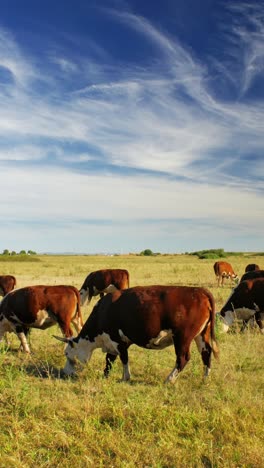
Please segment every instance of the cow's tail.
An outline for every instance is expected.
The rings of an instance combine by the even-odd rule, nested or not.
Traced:
[[[209,292],[210,311],[210,322],[211,326],[210,327],[210,331],[211,345],[213,353],[215,358],[218,358],[219,356],[219,349],[216,341],[215,332],[215,319],[216,315],[215,308],[215,302],[212,294],[210,293]]]
[[[77,301],[76,308],[76,317],[77,317],[79,322],[81,325],[82,328],[84,324],[83,319],[81,308],[80,298],[80,294],[78,289],[74,287],[73,287],[76,297]]]
[[[130,278],[129,273],[130,272],[126,271],[127,277],[127,288],[131,287],[130,286]]]

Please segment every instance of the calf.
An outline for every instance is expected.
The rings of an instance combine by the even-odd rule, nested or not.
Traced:
[[[264,278],[257,278],[252,280],[244,280],[235,288],[226,303],[220,311],[220,315],[222,319],[224,331],[227,331],[236,318],[241,319],[245,322],[247,322],[253,317],[254,317],[262,333],[264,333],[264,326],[263,322],[264,316]]]
[[[100,348],[107,353],[106,361],[105,376],[107,376],[111,368],[111,364],[119,354],[123,367],[123,381],[130,380],[130,375],[128,357],[128,349],[130,345],[135,344],[143,348],[158,350],[174,344],[176,356],[176,365],[165,381],[173,381],[183,369],[190,358],[190,342],[195,341],[202,358],[205,368],[205,377],[210,373],[212,350],[216,357],[218,350],[214,335],[215,313],[214,299],[211,293],[203,288],[199,288],[179,286],[139,286],[108,294],[97,303],[77,338],[67,338],[55,337],[67,343],[65,351],[67,359],[64,369],[65,374],[70,375],[75,373],[76,358],[83,363],[89,361],[95,348]]]
[[[255,264],[248,264],[245,269],[245,272],[249,272],[253,271],[260,270],[260,269],[259,265]]]
[[[235,273],[232,267],[229,263],[222,261],[216,261],[213,267],[217,279],[218,285],[219,288],[220,284],[220,280],[221,282],[221,286],[225,285],[224,284],[224,280],[225,278],[230,279],[236,282],[240,281],[238,277]]]
[[[73,333],[70,325],[71,321],[78,332],[82,329],[83,323],[80,305],[80,298],[78,289],[72,286],[45,286],[39,285],[22,288],[12,291],[4,297],[0,305],[0,338],[1,340],[5,332],[12,332],[16,333],[25,352],[30,352],[26,337],[27,332],[31,328],[47,329],[57,323],[66,337],[71,337]]]
[[[108,286],[112,285],[119,290],[124,289],[129,287],[129,274],[127,270],[121,269],[105,269],[96,271],[90,273],[85,280],[80,290],[81,304],[83,306],[87,299],[89,304],[93,296],[100,294],[100,297],[103,297],[104,293],[109,291]]]
[[[10,275],[1,275],[0,278],[0,296],[4,296],[15,288],[16,284],[16,279],[14,276]]]

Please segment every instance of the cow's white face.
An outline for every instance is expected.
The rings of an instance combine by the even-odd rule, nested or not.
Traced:
[[[227,332],[229,328],[232,324],[234,320],[234,315],[233,311],[228,311],[226,312],[224,317],[220,315],[220,319],[222,323],[222,327],[224,332]]]
[[[96,346],[94,342],[90,342],[89,340],[80,338],[77,343],[72,340],[69,341],[65,349],[65,355],[67,359],[63,372],[67,375],[71,375],[75,374],[75,368],[77,361],[79,361],[84,364],[90,360],[92,353]]]
[[[235,319],[236,318],[242,320],[247,320],[254,316],[256,311],[256,309],[251,309],[244,307],[240,307],[242,308],[237,308],[231,311],[226,311],[225,313],[225,317],[221,316],[221,318],[223,325],[223,332],[227,332],[229,328],[233,323]]]
[[[90,301],[89,294],[89,290],[81,289],[80,292],[80,302],[82,307],[85,303],[87,299],[89,303]]]

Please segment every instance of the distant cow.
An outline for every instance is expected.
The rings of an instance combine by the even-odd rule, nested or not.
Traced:
[[[72,286],[46,286],[38,285],[16,289],[5,296],[0,304],[0,338],[1,340],[5,332],[12,332],[16,333],[25,352],[30,352],[26,337],[27,332],[31,328],[45,329],[57,323],[66,337],[71,337],[73,334],[70,324],[72,322],[77,332],[81,330],[83,323],[80,305],[80,298],[78,289]]]
[[[264,277],[251,280],[245,280],[238,284],[238,285],[233,291],[226,303],[221,310],[220,314],[222,318],[224,331],[227,331],[236,318],[241,319],[245,322],[247,322],[254,317],[262,333],[264,333],[264,326],[263,322],[264,316]]]
[[[80,290],[81,304],[83,306],[87,299],[89,304],[90,300],[91,302],[92,297],[100,294],[100,297],[103,297],[104,293],[109,291],[107,288],[111,285],[115,286],[118,290],[125,289],[129,287],[129,274],[127,270],[121,269],[104,269],[96,271],[90,273],[85,280]]]
[[[194,338],[205,367],[205,377],[209,374],[211,363],[211,356],[212,350],[216,357],[218,352],[214,331],[215,317],[215,306],[212,294],[204,288],[199,288],[180,286],[139,286],[108,294],[102,298],[94,307],[92,312],[78,336],[74,338],[67,339],[55,337],[67,343],[65,351],[67,361],[63,371],[67,375],[75,374],[76,358],[83,363],[89,361],[95,348],[100,348],[107,353],[106,366],[104,373],[107,377],[112,363],[119,354],[123,367],[123,381],[130,380],[130,375],[128,359],[128,349],[130,345],[135,344],[143,348],[158,350],[174,344],[176,355],[176,365],[165,381],[173,381],[183,369],[190,358],[190,345]]]
[[[264,276],[264,270],[256,270],[254,271],[249,271],[243,274],[241,278],[240,282],[247,280],[249,280],[257,278],[263,278]]]
[[[214,265],[214,271],[217,279],[218,285],[219,288],[220,284],[220,280],[221,282],[221,286],[223,286],[225,278],[230,279],[236,282],[240,281],[238,277],[235,273],[232,267],[229,263],[222,261],[216,261]]]
[[[4,296],[15,288],[16,284],[16,279],[14,276],[10,275],[1,275],[0,278],[0,296]]]
[[[245,272],[248,272],[260,270],[260,269],[259,265],[255,264],[248,264],[245,269]]]

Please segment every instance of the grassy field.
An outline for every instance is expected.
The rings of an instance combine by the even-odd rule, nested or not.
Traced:
[[[202,363],[194,343],[190,361],[174,385],[165,385],[164,380],[174,365],[175,357],[173,347],[158,352],[140,349],[132,346],[129,353],[132,377],[130,383],[121,383],[121,363],[117,361],[108,380],[102,378],[105,356],[99,349],[95,351],[89,365],[82,369],[76,379],[58,379],[59,369],[64,366],[63,344],[53,339],[52,334],[61,334],[57,327],[44,331],[32,330],[30,342],[33,353],[30,357],[18,351],[19,343],[15,335],[11,335],[9,349],[2,342],[0,352],[0,468],[59,467],[157,467],[264,467],[264,407],[264,380],[263,337],[257,329],[249,329],[242,335],[235,330],[225,336],[217,326],[217,334],[220,351],[220,361],[213,360],[211,376],[206,384],[202,379]],[[217,288],[213,270],[213,260],[200,260],[192,256],[171,256],[141,257],[132,255],[107,257],[99,256],[41,256],[39,262],[0,262],[0,274],[14,274],[17,278],[17,287],[36,284],[72,284],[79,288],[89,272],[102,268],[126,268],[130,271],[131,286],[153,284],[175,284],[205,286],[213,293],[218,311],[229,295],[231,286],[229,282],[222,288]],[[251,257],[241,256],[227,259],[241,277],[247,263],[257,263],[264,268],[264,257]],[[94,299],[91,305],[83,307],[84,318],[88,317],[94,303]]]

